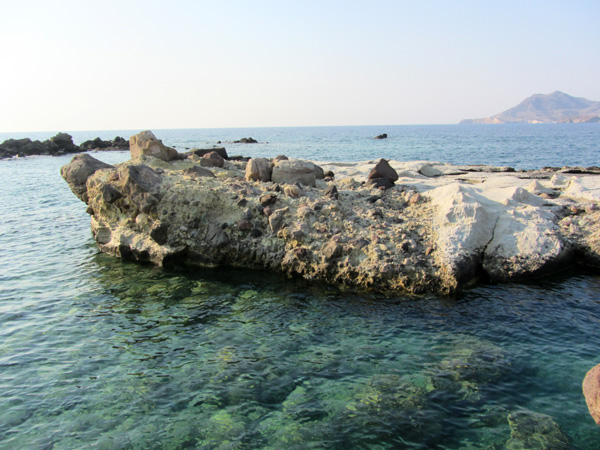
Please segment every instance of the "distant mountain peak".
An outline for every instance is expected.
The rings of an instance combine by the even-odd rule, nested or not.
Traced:
[[[579,97],[574,97],[560,91],[555,91],[549,94],[535,94],[527,98],[514,107],[493,116],[487,118],[477,119],[467,119],[460,122],[462,123],[557,123],[580,122],[600,122],[600,101],[593,101]]]

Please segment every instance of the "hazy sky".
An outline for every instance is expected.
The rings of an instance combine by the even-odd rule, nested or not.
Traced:
[[[462,119],[489,116],[509,108],[535,93],[548,93],[558,90],[574,95],[600,101],[600,2],[595,1],[326,1],[229,1],[225,0],[197,1],[128,1],[0,0],[0,131],[34,131],[332,125],[371,125],[455,123]]]

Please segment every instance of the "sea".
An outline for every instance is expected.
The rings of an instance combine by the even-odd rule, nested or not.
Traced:
[[[476,286],[455,297],[395,295],[350,290],[261,271],[178,267],[165,269],[121,260],[99,253],[92,237],[84,204],[74,197],[59,171],[73,156],[27,157],[0,161],[0,449],[440,449],[600,449],[600,429],[589,415],[580,385],[587,371],[600,362],[600,273],[580,268],[531,282]],[[523,169],[600,165],[600,124],[506,125],[450,125],[152,130],[159,139],[179,150],[224,145],[230,155],[275,157],[280,154],[321,161],[424,160],[459,164],[489,164]],[[142,130],[70,132],[76,143],[93,138],[128,137]],[[129,152],[92,152],[92,156],[112,164],[127,160]],[[37,133],[0,133],[0,139],[26,137],[45,140],[57,132]],[[243,137],[253,137],[258,144],[232,144]],[[388,140],[372,139],[387,132]]]

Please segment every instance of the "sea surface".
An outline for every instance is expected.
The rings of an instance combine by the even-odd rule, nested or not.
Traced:
[[[600,274],[572,272],[523,284],[481,285],[456,298],[374,294],[355,292],[256,271],[175,268],[167,270],[119,260],[99,253],[91,236],[85,206],[70,191],[58,171],[72,156],[23,158],[0,161],[0,449],[582,449],[600,449],[600,429],[589,416],[580,387],[586,371],[600,362]],[[229,153],[271,157],[279,154],[321,160],[415,159],[457,163],[508,165],[519,169],[567,165],[594,166],[600,163],[600,124],[497,126],[479,125],[231,129],[199,130],[154,130],[157,137],[181,150],[223,143]],[[132,134],[140,130],[72,132],[76,143],[99,136],[105,139]],[[105,152],[92,155],[112,164],[128,159],[127,152]],[[231,144],[227,143],[251,135],[259,144]],[[24,135],[43,140],[56,132]],[[389,140],[372,140],[379,133],[388,133]],[[3,133],[0,140],[24,136]]]

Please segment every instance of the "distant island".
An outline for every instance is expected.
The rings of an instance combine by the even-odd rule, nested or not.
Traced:
[[[574,97],[559,91],[548,94],[536,94],[529,97],[516,106],[493,116],[486,118],[461,120],[460,124],[488,124],[511,123],[600,123],[600,101],[592,101],[584,98]]]

